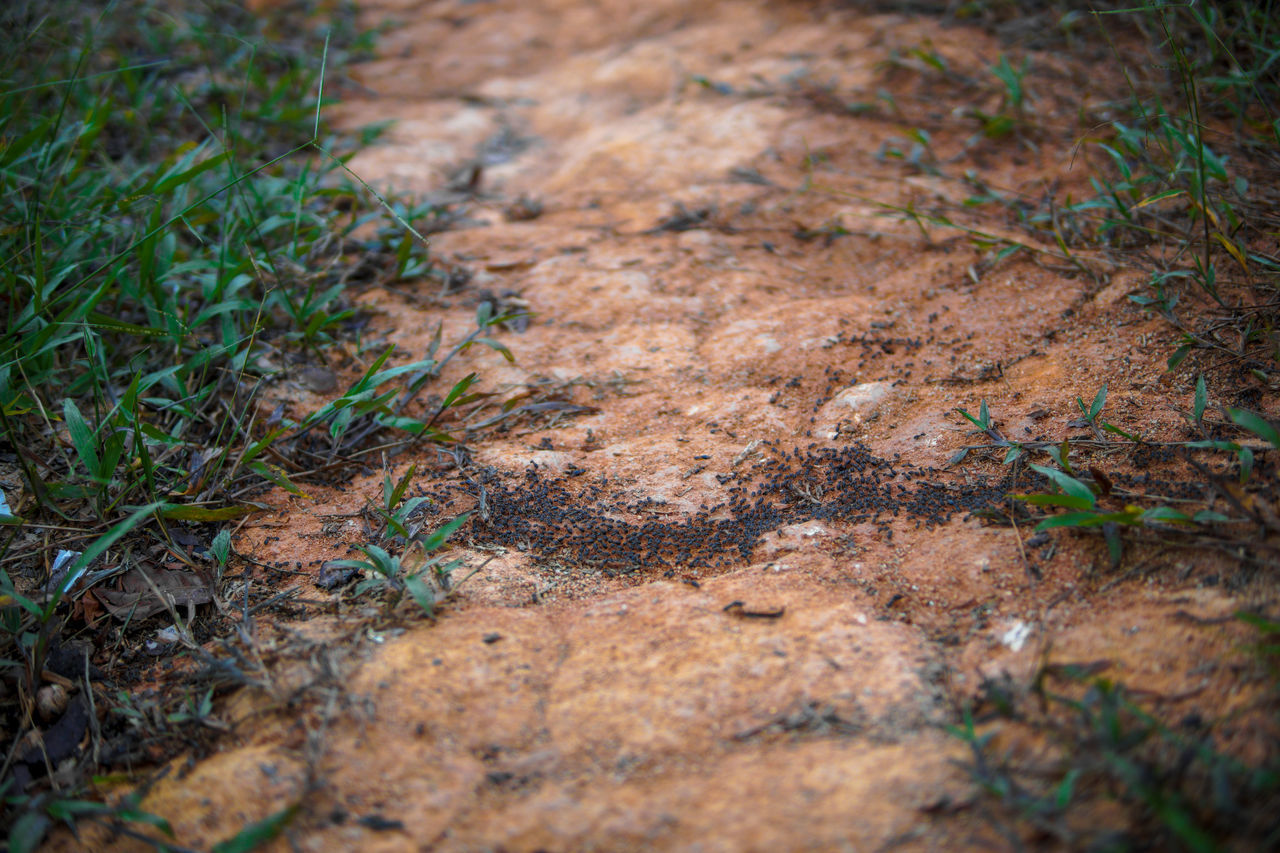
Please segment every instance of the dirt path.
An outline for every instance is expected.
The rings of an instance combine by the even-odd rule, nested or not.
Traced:
[[[1006,437],[1074,436],[1075,403],[1108,382],[1111,418],[1153,437],[1176,430],[1191,397],[1190,377],[1165,372],[1169,332],[1125,300],[1141,276],[1098,263],[1096,280],[1019,255],[994,265],[960,233],[885,218],[883,207],[961,200],[981,185],[1035,196],[1047,182],[1087,187],[1085,169],[1071,167],[1073,110],[1087,94],[1088,71],[1037,55],[1033,106],[1050,134],[985,142],[912,64],[910,50],[925,47],[977,80],[1005,47],[990,35],[925,19],[802,2],[385,2],[368,5],[366,21],[399,20],[380,40],[382,59],[356,68],[336,114],[346,126],[396,119],[383,141],[350,164],[365,179],[423,193],[471,192],[470,225],[432,238],[435,255],[474,275],[458,292],[372,293],[379,331],[409,354],[423,351],[443,315],[446,340],[464,335],[479,299],[516,293],[536,315],[526,330],[502,333],[517,362],[478,352],[456,375],[476,369],[488,391],[532,390],[594,411],[519,422],[476,445],[475,461],[511,475],[508,496],[491,483],[492,519],[458,538],[473,565],[495,555],[437,623],[368,636],[359,663],[346,659],[332,705],[279,715],[253,695],[234,699],[237,738],[157,785],[146,806],[171,820],[183,843],[203,847],[290,803],[314,773],[322,781],[292,833],[299,850],[839,850],[987,848],[996,835],[972,808],[964,744],[943,732],[958,700],[1005,672],[1024,683],[1044,660],[1099,664],[1110,676],[1162,698],[1176,717],[1236,702],[1231,659],[1243,635],[1217,620],[1242,605],[1201,558],[1154,552],[1117,583],[1100,541],[1065,534],[1046,539],[968,517],[966,500],[999,486],[1006,469],[976,453],[962,467],[944,468],[958,448],[978,441],[955,407],[976,413],[985,399]],[[281,514],[245,528],[237,549],[310,565],[358,541],[358,525],[323,534],[331,515],[354,512],[380,489],[381,472],[314,502],[280,499]],[[975,107],[999,109],[998,87],[970,91]],[[927,128],[931,148],[913,156],[912,128]]]

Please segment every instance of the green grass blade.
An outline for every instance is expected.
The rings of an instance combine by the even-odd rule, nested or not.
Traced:
[[[1280,432],[1273,425],[1256,413],[1244,409],[1228,408],[1228,414],[1232,422],[1245,429],[1267,442],[1274,448],[1280,449]]]
[[[464,513],[441,527],[423,541],[424,552],[429,553],[441,547],[452,533],[468,520],[472,513]]]
[[[97,539],[84,551],[67,572],[64,579],[53,593],[45,607],[42,618],[46,622],[52,616],[54,609],[70,587],[85,569],[107,550],[144,520],[162,507],[162,503],[152,503],[134,510],[128,517],[111,527],[107,533]]]
[[[101,462],[97,452],[95,438],[93,433],[73,400],[67,398],[64,402],[64,419],[71,437],[72,444],[82,464],[91,478],[98,480],[101,476]]]
[[[277,838],[280,834],[296,816],[300,808],[299,804],[295,803],[276,813],[243,828],[234,836],[211,847],[211,853],[248,853]]]

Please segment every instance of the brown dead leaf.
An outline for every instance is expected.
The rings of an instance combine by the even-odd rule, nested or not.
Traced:
[[[91,625],[101,614],[103,610],[102,603],[91,595],[83,595],[73,601],[72,608],[72,617]]]
[[[191,611],[196,605],[209,603],[214,599],[208,576],[186,569],[146,568],[139,566],[128,571],[121,577],[118,589],[96,589],[91,592],[103,606],[117,619],[133,618],[144,619],[173,607],[184,607]]]

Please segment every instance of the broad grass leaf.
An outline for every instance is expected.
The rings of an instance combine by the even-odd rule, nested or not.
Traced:
[[[469,519],[471,513],[464,513],[441,527],[423,541],[423,548],[428,553],[441,547],[452,533]]]

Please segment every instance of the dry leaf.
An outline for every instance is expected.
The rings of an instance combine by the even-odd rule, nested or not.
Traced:
[[[184,607],[191,613],[196,605],[212,602],[213,596],[209,579],[201,573],[186,569],[144,568],[139,566],[130,570],[121,577],[118,589],[96,589],[91,592],[115,618],[123,620],[130,618],[143,619],[169,609]],[[157,591],[164,596],[164,601],[156,595]]]

